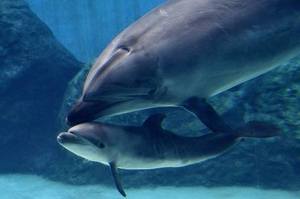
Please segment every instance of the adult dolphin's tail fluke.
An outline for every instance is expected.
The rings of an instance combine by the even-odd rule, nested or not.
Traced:
[[[300,54],[300,0],[294,0],[171,0],[153,10],[126,29],[114,39],[104,51],[93,66],[86,79],[81,97],[78,103],[70,113],[67,119],[73,125],[106,115],[110,115],[159,106],[181,106],[182,102],[192,97],[205,99],[264,73]],[[90,103],[87,107],[83,104]]]
[[[66,149],[86,159],[104,164],[111,167],[112,175],[117,189],[124,197],[126,196],[118,172],[118,168],[125,169],[150,169],[170,167],[180,167],[197,163],[219,156],[234,146],[242,137],[259,138],[265,138],[278,136],[280,131],[277,127],[269,123],[253,121],[238,129],[231,132],[214,132],[198,137],[185,137],[176,135],[171,132],[161,128],[161,124],[165,116],[161,114],[155,114],[148,118],[141,127],[126,127],[97,123],[84,123],[73,127],[66,132],[59,134],[57,138],[58,142]]]

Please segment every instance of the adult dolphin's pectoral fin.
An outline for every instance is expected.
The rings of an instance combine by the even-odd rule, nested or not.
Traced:
[[[118,169],[115,163],[116,162],[113,162],[109,163],[111,171],[115,185],[120,194],[124,197],[126,197],[126,194],[123,188],[120,177],[118,171]]]
[[[220,116],[209,103],[207,103],[205,99],[200,98],[196,97],[192,97],[182,103],[182,106],[189,111],[193,113],[211,130],[216,133],[219,132],[234,132],[234,131]]]

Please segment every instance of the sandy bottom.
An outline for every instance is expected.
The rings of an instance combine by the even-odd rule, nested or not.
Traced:
[[[120,199],[122,198],[117,191],[111,188],[102,186],[72,186],[46,180],[37,176],[21,175],[4,175],[0,177],[0,198],[3,199],[84,199]],[[277,190],[263,190],[252,188],[231,187],[217,188],[189,187],[158,187],[160,188],[127,189],[127,199],[300,199],[300,192],[289,192]]]

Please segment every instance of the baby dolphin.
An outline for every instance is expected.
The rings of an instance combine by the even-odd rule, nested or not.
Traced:
[[[57,138],[58,141],[63,147],[77,155],[92,161],[98,162],[110,166],[113,176],[115,184],[119,192],[126,198],[126,195],[119,177],[117,169],[150,169],[170,167],[180,167],[201,162],[218,156],[224,153],[240,140],[240,138],[245,137],[263,138],[277,136],[279,129],[271,124],[260,122],[249,122],[243,127],[231,132],[215,132],[197,137],[185,137],[177,135],[169,131],[162,129],[161,124],[165,116],[162,114],[154,114],[147,119],[141,127],[134,127],[130,126],[126,127],[93,122],[80,124],[71,128],[66,132],[60,133]]]
[[[69,124],[73,126],[80,123],[92,121],[98,117],[123,113],[141,109],[165,106],[181,106],[184,101],[192,97],[197,97],[201,99],[206,99],[241,83],[261,75],[300,54],[300,0],[170,0],[150,12],[127,28],[114,39],[103,52],[90,70],[85,82],[81,97],[69,113],[67,119]]]

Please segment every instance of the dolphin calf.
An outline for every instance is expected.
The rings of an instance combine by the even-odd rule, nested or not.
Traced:
[[[131,25],[116,37],[103,52],[90,70],[84,84],[82,94],[67,116],[67,120],[70,125],[91,121],[101,116],[119,114],[136,110],[164,106],[182,106],[183,102],[192,97],[197,97],[201,99],[206,99],[230,88],[264,73],[300,54],[300,0],[170,0],[150,12]]]
[[[160,114],[154,114],[147,119],[141,127],[121,126],[111,125],[93,122],[80,124],[73,127],[66,132],[60,133],[57,138],[58,141],[63,147],[81,157],[110,166],[116,186],[120,193],[125,197],[126,195],[119,177],[117,169],[150,169],[170,167],[180,167],[201,162],[218,156],[224,153],[239,141],[243,137],[252,137],[261,138],[277,136],[279,129],[271,124],[251,121],[243,127],[229,132],[214,132],[198,137],[182,137],[161,128],[161,123],[166,115]]]

